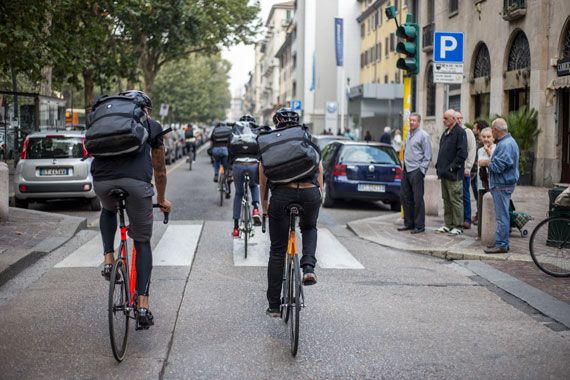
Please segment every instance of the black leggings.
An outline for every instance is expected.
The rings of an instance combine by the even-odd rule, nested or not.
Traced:
[[[143,295],[148,296],[152,269],[152,254],[150,241],[134,241],[136,252],[137,281],[136,288],[138,295]],[[105,209],[103,209],[100,216],[100,228],[102,236],[104,249],[104,253],[114,252],[114,240],[117,228],[117,211],[112,211]]]

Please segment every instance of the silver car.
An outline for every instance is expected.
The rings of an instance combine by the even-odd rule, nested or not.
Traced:
[[[93,179],[91,175],[91,166],[92,158],[86,158],[86,151],[84,147],[84,134],[80,131],[46,131],[29,134],[25,139],[19,161],[16,168],[14,177],[15,193],[15,202],[17,207],[27,208],[30,201],[43,201],[57,199],[66,199],[75,198],[83,199],[89,203],[92,211],[98,211],[102,208],[93,188]]]

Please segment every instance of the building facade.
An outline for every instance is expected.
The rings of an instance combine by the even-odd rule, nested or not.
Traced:
[[[529,172],[531,183],[538,185],[548,185],[558,182],[570,182],[570,96],[568,75],[570,70],[564,70],[565,62],[570,62],[570,2],[566,0],[440,1],[428,0],[420,4],[420,27],[422,31],[421,71],[417,78],[417,106],[424,118],[424,127],[431,134],[436,152],[442,130],[442,120],[444,109],[449,108],[460,110],[466,122],[495,115],[505,115],[525,105],[538,110],[538,124],[540,131],[530,158],[532,168]],[[454,85],[434,84],[433,79],[433,31],[464,32],[464,78],[461,84]]]
[[[391,5],[396,6],[398,23],[404,23],[409,10],[408,1],[372,0],[357,0],[360,8],[360,13],[357,19],[359,25],[360,47],[360,83],[356,83],[351,89],[349,111],[351,117],[360,127],[362,132],[369,131],[374,139],[378,139],[387,125],[393,130],[402,127],[403,83],[402,71],[396,68],[396,63],[399,55],[396,51],[397,40],[396,33],[396,23],[392,20],[388,20],[385,14],[385,9]]]

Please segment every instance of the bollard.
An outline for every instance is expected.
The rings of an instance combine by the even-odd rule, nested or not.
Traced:
[[[9,170],[7,164],[3,162],[0,162],[0,222],[7,222],[9,215]]]
[[[426,215],[431,216],[439,216],[439,204],[442,198],[441,195],[441,186],[437,176],[433,175],[427,175],[424,180],[424,199]]]
[[[490,245],[495,243],[496,221],[495,210],[492,196],[490,192],[488,192],[483,196],[482,207],[482,218],[478,220],[481,225],[481,243],[485,245]]]

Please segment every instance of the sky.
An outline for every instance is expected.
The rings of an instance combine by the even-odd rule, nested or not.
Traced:
[[[253,45],[245,45],[242,44],[228,48],[230,49],[224,48],[222,51],[222,57],[228,60],[232,65],[229,75],[230,77],[230,90],[233,96],[237,91],[241,91],[248,79],[248,73],[254,69],[255,63],[255,54]],[[285,1],[286,0],[260,0],[261,8],[260,16],[264,24],[265,23],[272,5]],[[261,33],[259,38],[261,38]]]

